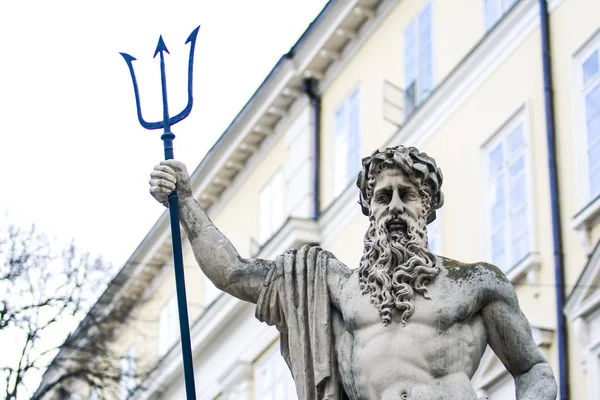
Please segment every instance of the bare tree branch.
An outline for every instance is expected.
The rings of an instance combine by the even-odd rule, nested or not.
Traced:
[[[132,290],[130,299],[126,295],[112,308],[96,303],[99,295],[106,287],[112,274],[112,266],[81,251],[72,243],[57,252],[57,244],[36,231],[35,225],[27,229],[10,226],[0,229],[0,334],[14,342],[11,346],[12,356],[0,356],[0,375],[4,374],[4,397],[8,400],[27,396],[37,400],[61,388],[68,389],[79,382],[89,389],[102,388],[118,393],[121,374],[119,362],[122,355],[115,353],[110,347],[116,331],[131,318],[131,312],[139,302],[140,293]],[[136,382],[143,382],[151,370],[145,366],[137,371]],[[31,385],[36,385],[34,376],[39,377],[40,371],[46,371],[42,386],[33,392]],[[77,329],[69,334],[69,329],[77,325]],[[114,281],[110,284],[113,290],[118,283]]]

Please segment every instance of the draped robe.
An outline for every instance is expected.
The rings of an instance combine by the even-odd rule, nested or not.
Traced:
[[[268,273],[257,303],[256,319],[276,327],[280,333],[281,352],[293,375],[299,400],[344,400],[348,398],[341,385],[337,371],[337,366],[332,319],[332,310],[327,283],[327,267],[330,260],[335,258],[332,254],[317,247],[305,246],[298,251],[289,250],[276,258],[275,266]]]

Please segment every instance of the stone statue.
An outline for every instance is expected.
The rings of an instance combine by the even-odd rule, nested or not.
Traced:
[[[189,176],[184,165],[176,161],[161,162],[151,174],[150,192],[159,202],[166,204],[168,193],[178,188],[181,219],[199,265],[216,287],[240,299],[256,304],[257,319],[277,327],[281,335],[281,351],[293,375],[299,399],[359,400],[370,399],[461,400],[478,399],[470,381],[488,343],[514,377],[517,400],[556,399],[557,390],[553,372],[534,343],[529,323],[521,311],[513,286],[497,267],[484,263],[466,264],[433,254],[427,248],[426,224],[435,218],[435,210],[443,205],[442,173],[432,158],[412,147],[398,146],[379,151],[363,159],[357,185],[360,190],[360,205],[370,224],[364,238],[364,250],[359,269],[350,269],[328,252],[316,247],[306,246],[299,250],[290,250],[272,260],[242,259],[231,243],[213,224],[193,197]]]

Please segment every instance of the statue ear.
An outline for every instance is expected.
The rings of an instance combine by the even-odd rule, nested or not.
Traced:
[[[427,219],[427,224],[429,224],[434,221],[435,221],[436,217],[436,212],[434,209],[429,215]]]
[[[370,205],[368,201],[365,197],[366,197],[366,193],[365,193],[367,185],[366,178],[368,174],[368,169],[369,168],[365,169],[365,164],[368,160],[368,158],[363,158],[363,170],[360,171],[357,178],[356,185],[359,189],[359,199],[358,203],[361,207],[361,211],[365,216],[369,216]]]
[[[368,217],[369,215],[370,209],[369,205],[365,199],[364,198],[361,191],[359,196],[359,200],[358,203],[361,207],[361,210],[364,215]]]

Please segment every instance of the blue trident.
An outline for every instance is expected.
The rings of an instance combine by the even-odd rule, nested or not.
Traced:
[[[178,201],[177,191],[173,191],[168,197],[171,227],[175,275],[180,327],[182,352],[187,399],[196,400],[191,346],[183,263],[179,218]],[[138,87],[132,63],[136,59],[129,54],[121,53],[127,64],[132,78],[136,102],[138,120],[144,128],[151,130],[164,128],[164,133],[160,136],[164,143],[165,160],[173,159],[173,140],[176,136],[170,131],[170,127],[188,116],[192,108],[193,102],[192,89],[194,50],[198,32],[200,27],[197,27],[189,36],[185,44],[190,43],[190,51],[188,69],[188,102],[183,111],[173,117],[169,117],[168,103],[167,98],[164,52],[169,54],[161,35],[154,56],[160,53],[160,61],[163,107],[163,121],[155,122],[146,122],[142,117]]]

